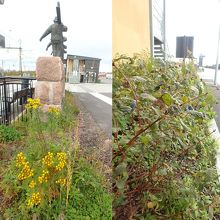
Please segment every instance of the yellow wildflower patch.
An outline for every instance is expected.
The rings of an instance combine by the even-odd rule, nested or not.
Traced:
[[[56,115],[60,115],[60,108],[56,107],[49,107],[48,110],[48,112]]]
[[[49,152],[48,153],[42,160],[42,164],[48,167],[51,167],[53,164],[53,153]]]
[[[64,186],[66,185],[67,180],[65,178],[61,178],[57,180],[56,183],[61,185]]]
[[[33,169],[31,169],[28,162],[26,162],[23,164],[24,166],[22,170],[18,175],[18,180],[24,180],[28,178],[33,176],[34,174],[34,173]]]
[[[62,152],[58,152],[57,155],[57,159],[59,162],[56,166],[56,168],[55,166],[56,171],[61,171],[64,167],[66,164],[67,157],[66,153]]]
[[[42,105],[39,98],[33,99],[32,98],[28,98],[27,100],[27,104],[25,106],[26,109],[38,109],[41,105],[42,107]]]
[[[39,205],[41,201],[41,197],[39,192],[35,193],[34,192],[29,200],[28,198],[28,206],[31,207],[35,205]]]
[[[36,186],[36,182],[33,180],[32,180],[29,185],[30,188],[34,188]]]
[[[16,167],[23,167],[21,166],[25,165],[26,159],[22,152],[21,152],[17,155],[16,160]]]
[[[49,171],[45,170],[43,170],[42,175],[38,177],[38,179],[39,183],[48,182],[49,176]]]

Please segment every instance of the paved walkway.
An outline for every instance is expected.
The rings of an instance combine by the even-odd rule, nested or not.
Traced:
[[[205,72],[200,72],[199,75],[201,78],[212,91],[214,96],[215,96],[216,100],[216,106],[215,104],[214,109],[216,113],[216,115],[215,119],[219,130],[220,130],[220,70],[217,79],[217,86],[214,85],[214,78],[215,70],[213,69],[209,69],[205,68],[204,71]]]
[[[220,132],[219,133],[220,127],[220,84],[220,70],[219,73],[217,76],[217,85],[214,85],[214,76],[215,70],[213,69],[205,69],[205,71],[200,73],[199,74],[201,78],[212,91],[216,99],[216,105],[214,106],[214,110],[216,113],[215,119],[212,121],[210,129],[211,132],[214,131],[213,136],[217,141],[218,145],[216,159],[216,165],[218,174],[220,175]],[[220,180],[220,176],[219,177],[219,182]]]
[[[82,106],[89,112],[91,116],[94,120],[105,133],[109,139],[110,137],[111,139],[112,121],[112,84],[88,83],[82,83],[80,84],[66,84],[66,90],[73,92],[74,96],[77,98],[80,103],[80,106]]]
[[[89,154],[94,156],[97,160],[102,162],[106,168],[105,174],[109,179],[111,176],[111,162],[112,146],[111,142],[112,128],[112,86],[113,85],[109,84],[80,83],[82,84],[66,84],[65,87],[67,91],[73,92],[75,99],[76,103],[80,110],[79,119],[79,132],[80,146],[83,148],[88,150]]]

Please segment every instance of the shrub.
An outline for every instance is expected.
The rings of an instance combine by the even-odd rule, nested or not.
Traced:
[[[181,67],[172,64],[153,60],[145,55],[136,55],[132,58],[123,56],[116,58],[113,62],[113,72],[114,76],[113,87],[113,165],[114,169],[113,180],[114,201],[113,206],[115,219],[211,219],[220,215],[219,208],[220,203],[219,186],[215,164],[216,145],[209,130],[209,121],[214,115],[212,108],[214,99],[202,81],[200,81],[195,71],[193,62]]]

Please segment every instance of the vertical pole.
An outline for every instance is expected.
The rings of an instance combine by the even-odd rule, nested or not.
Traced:
[[[5,111],[5,122],[7,126],[9,123],[8,107],[7,98],[7,94],[6,83],[6,79],[3,79],[3,93],[4,97]]]
[[[166,0],[164,0],[163,3],[163,31],[164,33],[163,32],[164,44],[164,60],[166,60]]]
[[[19,47],[19,69],[21,76],[23,76],[22,71],[22,56],[21,58],[22,49],[23,48]]]
[[[152,0],[149,0],[149,18],[150,34],[150,47],[151,57],[154,57],[154,42],[153,27],[153,22],[152,7],[153,9],[152,3],[153,5]]]
[[[217,85],[217,77],[219,62],[219,49],[220,35],[220,26],[219,24],[219,29],[218,40],[217,49],[216,64],[215,72],[214,79],[214,85]]]
[[[23,76],[22,71],[22,52],[21,43],[21,39],[19,39],[19,49],[18,47],[19,51],[19,71],[21,76]]]

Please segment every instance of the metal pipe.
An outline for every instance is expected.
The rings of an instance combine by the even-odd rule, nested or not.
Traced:
[[[164,59],[166,62],[166,0],[164,0],[163,3],[163,30],[164,34],[163,32],[164,37],[163,35],[164,41]]]
[[[219,58],[219,49],[220,35],[220,23],[219,26],[219,30],[218,39],[217,52],[216,61],[216,65],[214,79],[214,85],[217,85],[217,76],[218,72]],[[219,0],[219,4],[220,2],[220,0]]]

